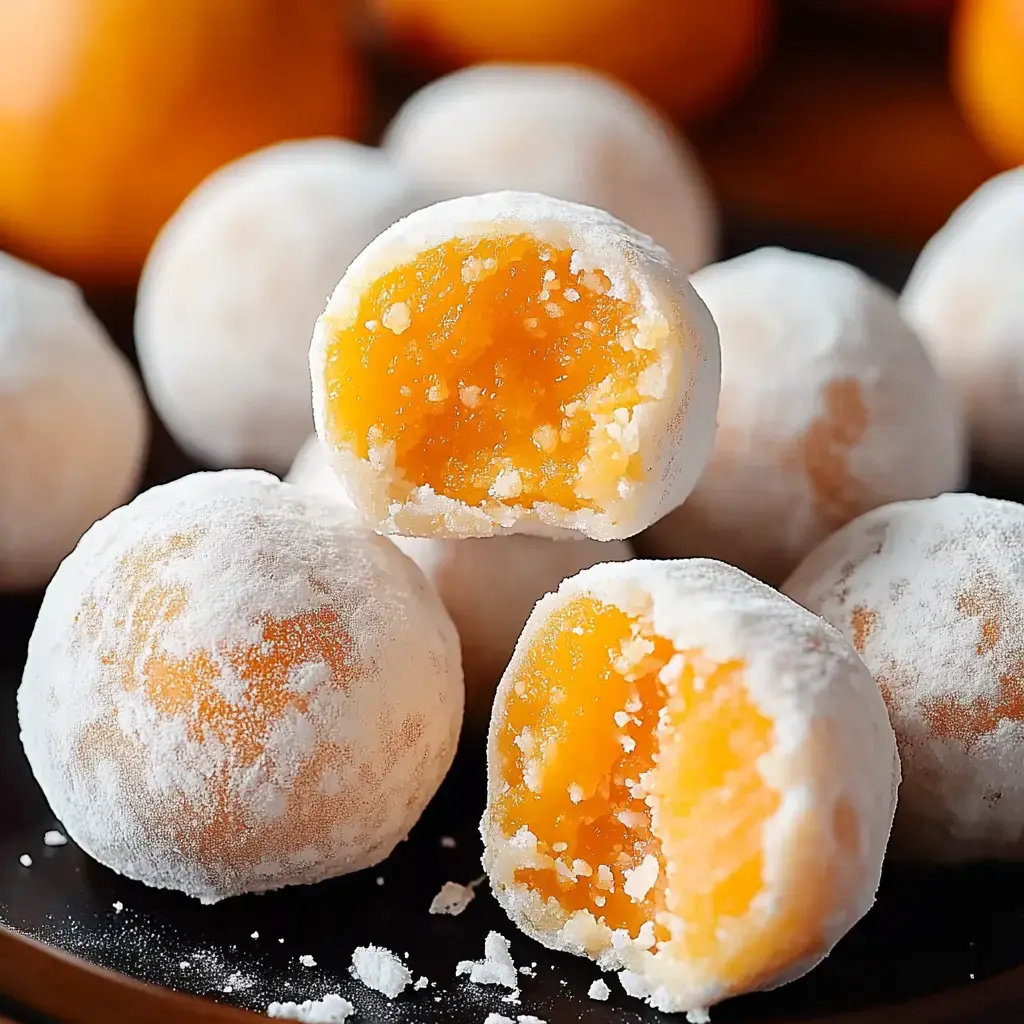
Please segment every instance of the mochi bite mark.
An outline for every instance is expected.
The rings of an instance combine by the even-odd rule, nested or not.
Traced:
[[[664,253],[603,212],[529,194],[502,193],[439,204],[404,220],[376,240],[349,269],[319,322],[310,355],[318,431],[360,511],[383,532],[428,536],[485,536],[505,532],[581,532],[599,539],[629,536],[669,500],[681,500],[693,484],[712,435],[718,359],[713,326],[683,277],[672,269]],[[683,441],[684,451],[669,453],[668,433]]]
[[[489,800],[481,828],[492,889],[514,922],[544,944],[591,957],[605,969],[621,970],[624,988],[662,1011],[695,1011],[727,997],[794,978],[813,966],[871,905],[879,877],[899,779],[895,742],[882,699],[862,662],[834,630],[771,590],[723,563],[697,560],[599,565],[580,573],[538,603],[498,689],[489,734]]]

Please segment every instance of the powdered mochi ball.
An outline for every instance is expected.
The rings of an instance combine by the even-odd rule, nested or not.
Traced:
[[[253,470],[197,474],[148,491],[95,525],[59,569],[47,590],[30,643],[18,704],[24,750],[50,805],[70,836],[95,859],[128,877],[212,902],[237,894],[313,882],[378,863],[406,836],[451,765],[461,724],[463,691],[457,634],[442,604],[414,564],[390,543],[346,521],[333,502]]]
[[[316,139],[279,144],[245,157],[216,172],[195,190],[162,230],[146,262],[140,286],[135,327],[140,364],[152,401],[174,438],[198,459],[213,466],[259,466],[284,473],[312,427],[308,355],[310,331],[328,296],[353,257],[383,229],[421,204],[414,185],[380,151],[339,139]]]
[[[951,862],[993,857],[1019,859],[1024,855],[1024,661],[1020,644],[1024,625],[1024,505],[965,494],[885,506],[860,517],[817,547],[784,585],[786,593],[843,631],[871,670],[887,702],[902,756],[903,776],[894,833],[897,849],[917,859]]]
[[[1024,284],[1024,166],[993,178],[968,199],[924,248],[900,299],[905,316],[919,331],[939,367],[953,385],[966,411],[973,447],[982,461],[1010,473],[1024,466]]]
[[[395,536],[388,538],[417,563],[441,597],[459,632],[466,683],[467,720],[481,732],[487,729],[495,688],[510,659],[520,633],[537,600],[583,569],[602,562],[625,561],[632,557],[631,547],[624,541],[599,542],[586,539],[559,541],[525,534],[449,541]],[[288,477],[290,482],[334,497],[352,509],[344,488],[332,471],[322,446],[314,435],[302,449]]]
[[[902,321],[894,295],[848,264],[770,247],[705,268],[692,279],[718,325],[722,352],[722,383],[715,448],[707,469],[687,501],[635,542],[640,553],[658,557],[708,556],[731,563],[772,584],[779,584],[814,545],[859,514],[890,501],[931,496],[960,487],[966,472],[963,428],[952,399],[914,332]]]
[[[537,192],[605,209],[666,247],[680,268],[690,271],[714,259],[718,211],[692,150],[671,124],[636,94],[594,72],[567,66],[482,64],[443,77],[418,92],[400,110],[386,132],[383,144],[404,168],[449,190],[471,193],[512,189]]]
[[[0,590],[23,590],[43,585],[86,529],[131,494],[141,473],[149,426],[142,391],[128,362],[116,348],[74,285],[0,252]]]

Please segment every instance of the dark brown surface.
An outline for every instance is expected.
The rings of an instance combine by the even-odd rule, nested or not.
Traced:
[[[250,1019],[216,1005],[230,1003],[263,1011],[271,1000],[302,1000],[338,990],[358,1006],[358,1021],[391,1021],[415,1024],[481,1024],[489,1012],[535,1014],[551,1024],[650,1024],[671,1020],[624,997],[613,978],[611,1001],[597,1004],[585,996],[598,971],[585,960],[550,953],[518,934],[485,890],[460,918],[429,917],[425,908],[444,880],[469,881],[479,873],[476,825],[483,797],[483,763],[480,742],[466,741],[449,778],[410,838],[379,868],[314,886],[234,899],[206,908],[180,894],[147,889],[94,864],[74,846],[45,849],[42,834],[56,825],[31,777],[18,743],[13,693],[39,596],[0,597],[0,781],[0,923],[121,974],[113,975],[0,932],[1,1012],[24,1024],[52,1020],[89,1024],[95,1021],[238,1021]],[[930,872],[891,865],[886,871],[878,904],[816,971],[779,991],[737,999],[713,1010],[714,1024],[970,1024],[1021,1024],[1024,1008],[1024,868],[1005,864]],[[346,976],[352,948],[370,941],[409,955],[410,968],[434,980],[438,986],[388,1003]],[[537,963],[535,978],[522,977],[522,1005],[503,1004],[500,991],[454,981],[457,960],[478,958],[491,927],[509,935],[517,964]],[[824,239],[749,227],[728,235],[733,253],[769,242],[841,256],[897,287],[911,264],[907,254],[874,252]],[[189,463],[158,430],[147,483],[163,480],[189,470]],[[118,296],[90,297],[123,346],[130,349],[130,301]],[[978,489],[1020,497],[1004,484],[982,480]],[[173,996],[170,988],[209,997],[200,1002]],[[299,965],[302,953],[315,956],[316,969]],[[455,850],[440,846],[442,835],[456,837]],[[34,866],[21,868],[18,855],[28,852]],[[129,975],[164,987],[154,989],[126,979]]]

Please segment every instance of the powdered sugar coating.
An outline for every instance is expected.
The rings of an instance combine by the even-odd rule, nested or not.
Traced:
[[[466,721],[482,731],[486,729],[495,688],[511,656],[520,633],[537,599],[556,589],[562,580],[598,562],[629,560],[633,552],[625,541],[598,542],[584,538],[563,541],[524,535],[459,540],[391,536],[391,540],[417,564],[440,595],[459,632],[467,694]],[[332,472],[323,447],[315,436],[300,450],[287,481],[334,496],[352,508],[343,485]]]
[[[344,140],[323,138],[278,144],[244,157],[215,172],[190,195],[161,232],[147,260],[141,280],[136,317],[137,349],[148,390],[160,415],[179,443],[199,459],[213,466],[259,466],[284,473],[312,426],[307,357],[310,330],[333,287],[351,260],[378,232],[425,201],[410,179],[377,150]]]
[[[409,831],[451,764],[460,725],[463,695],[456,633],[443,607],[414,564],[388,542],[339,518],[336,504],[251,470],[194,475],[148,491],[95,525],[61,566],[47,590],[30,644],[18,701],[23,743],[35,776],[67,832],[91,857],[129,877],[212,902],[235,894],[315,881],[378,863]]]
[[[1009,472],[1019,470],[1024,460],[1024,404],[1020,398],[1024,371],[1024,231],[1024,168],[1017,168],[992,178],[964,202],[923,249],[901,296],[902,311],[921,335],[941,371],[952,384],[965,409],[974,449],[985,462]]]
[[[951,862],[991,857],[1020,858],[1024,840],[1024,521],[1024,506],[962,493],[883,507],[857,519],[814,550],[784,585],[787,593],[843,631],[851,640],[883,689],[899,742],[904,772],[894,836],[894,850],[917,859]]]
[[[509,188],[541,193],[604,209],[653,238],[668,250],[681,270],[692,271],[714,259],[718,219],[710,189],[689,145],[662,115],[629,89],[597,73],[577,67],[493,63],[473,66],[429,83],[404,104],[387,129],[382,144],[408,171],[445,189],[473,193]]]
[[[798,892],[829,863],[837,867],[831,906],[822,907],[816,952],[789,963],[763,987],[779,985],[810,970],[873,904],[893,814],[900,771],[895,742],[882,699],[864,665],[835,629],[768,587],[726,564],[697,559],[686,561],[639,561],[595,566],[564,582],[557,593],[541,599],[529,620],[496,696],[488,749],[489,808],[481,819],[485,867],[498,902],[524,932],[549,947],[592,957],[604,969],[625,970],[629,991],[663,1012],[696,1010],[738,993],[694,965],[673,957],[670,942],[652,950],[650,941],[611,929],[586,909],[567,914],[555,900],[547,901],[515,879],[517,868],[536,864],[536,838],[525,832],[507,838],[491,819],[490,809],[503,793],[498,738],[518,666],[549,617],[576,597],[587,596],[649,620],[657,634],[674,642],[678,651],[699,650],[715,663],[742,660],[747,693],[759,711],[773,722],[775,743],[757,765],[767,784],[785,796],[764,827],[763,895],[773,907],[781,894]],[[840,849],[833,830],[834,810],[842,805],[850,808],[857,833],[853,851]]]
[[[717,332],[707,309],[662,248],[603,211],[531,193],[505,192],[449,200],[420,210],[386,230],[354,260],[334,292],[315,328],[310,353],[316,430],[329,453],[333,470],[344,482],[356,508],[380,533],[457,538],[523,533],[563,537],[576,532],[598,540],[626,539],[686,498],[702,470],[713,444],[720,374]],[[325,387],[327,350],[332,334],[355,323],[361,297],[383,274],[452,239],[473,240],[520,232],[573,253],[573,267],[602,270],[611,282],[611,295],[624,298],[634,288],[637,295],[637,340],[658,353],[658,369],[644,397],[631,412],[630,426],[643,459],[643,481],[621,480],[622,487],[600,507],[572,511],[549,501],[529,507],[496,500],[477,506],[436,493],[430,486],[402,486],[401,468],[395,466],[393,445],[370,450],[368,459],[360,458],[348,444],[328,436]]]
[[[715,448],[707,468],[687,502],[635,541],[641,554],[657,557],[713,557],[733,564],[777,586],[813,546],[857,515],[887,502],[931,496],[961,487],[967,469],[961,420],[947,388],[931,364],[921,342],[903,320],[893,294],[845,263],[769,247],[705,268],[692,279],[719,326],[723,371]]]
[[[0,252],[0,590],[18,590],[42,586],[89,525],[131,495],[140,475],[148,437],[148,425],[142,391],[131,368],[86,305],[76,286]]]

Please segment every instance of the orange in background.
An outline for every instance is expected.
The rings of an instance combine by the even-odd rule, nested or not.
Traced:
[[[746,83],[759,63],[775,21],[774,0],[647,0],[640,6],[633,0],[408,0],[371,0],[395,40],[412,58],[436,70],[450,70],[459,66],[489,60],[581,63],[620,78],[677,117],[689,121],[717,109]]]
[[[1024,163],[1024,0],[963,0],[953,27],[952,52],[952,77],[954,90],[965,116],[983,144],[1004,168]]]
[[[111,282],[131,280],[137,272],[158,229],[196,184],[220,165],[251,150],[282,139],[327,134],[355,135],[363,124],[366,102],[363,75],[347,45],[338,10],[329,0],[175,0],[169,3],[131,0],[0,0],[0,244],[79,280]]]

